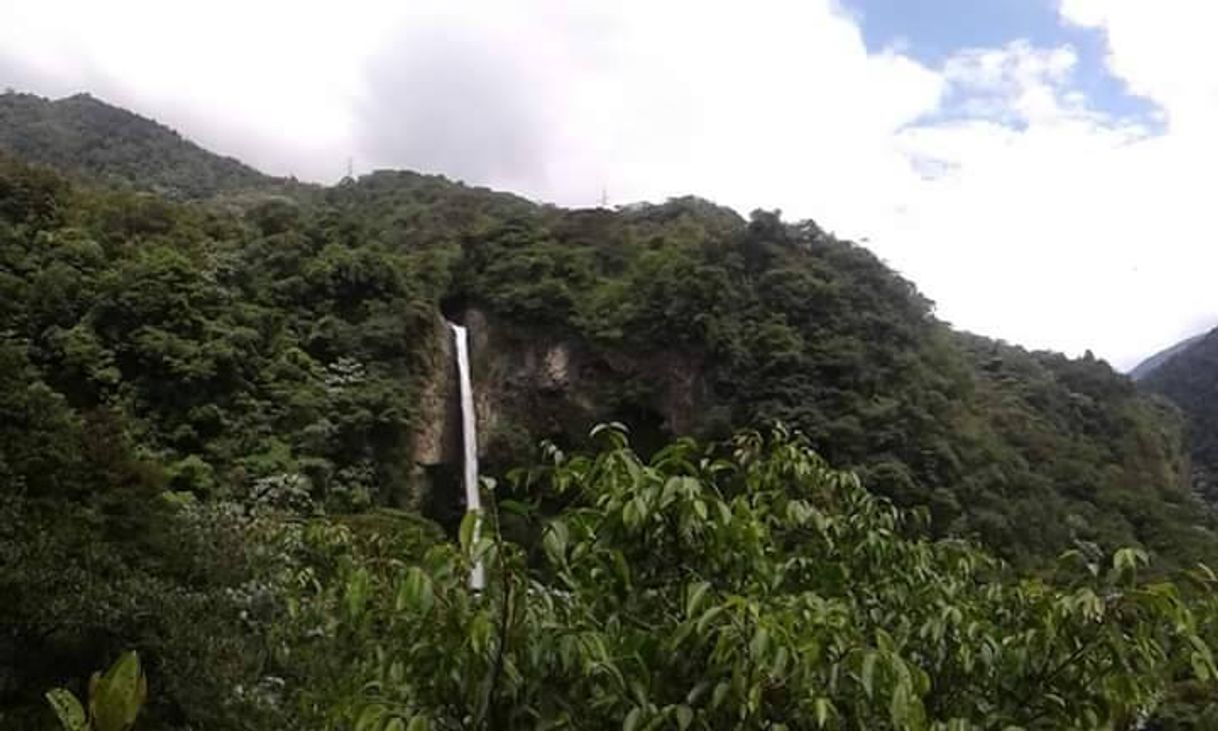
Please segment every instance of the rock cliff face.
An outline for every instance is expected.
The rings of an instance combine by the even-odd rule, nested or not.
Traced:
[[[480,457],[487,472],[520,461],[533,452],[540,440],[549,439],[566,446],[578,445],[586,436],[589,423],[618,420],[631,424],[634,444],[645,451],[674,435],[690,433],[698,428],[697,416],[709,399],[700,364],[690,357],[672,352],[629,354],[598,349],[560,334],[528,331],[493,317],[478,308],[466,308],[450,315],[468,328]],[[414,483],[426,502],[459,503],[461,447],[459,397],[451,330],[439,326],[420,404],[420,424],[413,438]]]
[[[449,483],[454,483],[458,488],[461,453],[461,438],[459,394],[452,332],[438,315],[436,327],[432,328],[434,341],[426,350],[430,355],[420,397],[418,426],[412,436],[410,448],[413,466],[409,481],[411,485],[410,494],[397,501],[404,507],[432,503],[442,495],[459,495]],[[436,512],[438,506],[430,504],[429,511]]]
[[[473,307],[462,312],[462,319],[470,331],[476,411],[479,425],[480,453],[490,466],[515,461],[534,448],[540,439],[550,439],[565,445],[579,444],[586,435],[589,423],[618,420],[628,422],[634,430],[633,440],[644,451],[661,440],[694,431],[700,406],[708,400],[699,364],[689,357],[668,352],[629,354],[600,349],[551,333],[529,332],[496,319]]]

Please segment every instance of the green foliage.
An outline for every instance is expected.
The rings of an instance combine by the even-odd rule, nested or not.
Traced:
[[[80,94],[53,101],[33,95],[8,92],[0,95],[0,148],[25,159],[96,178],[108,184],[155,190],[159,193],[181,197],[201,197],[221,192],[253,188],[279,182],[233,159],[212,154],[184,139],[174,131],[125,110],[108,105],[87,94]]]
[[[1020,564],[1033,565],[1081,541],[1146,547],[1158,562],[1183,565],[1214,554],[1212,519],[1192,498],[1176,417],[1138,394],[1104,363],[1026,351],[946,329],[914,287],[860,247],[836,239],[810,222],[787,224],[775,213],[757,212],[748,221],[696,198],[610,211],[563,211],[413,173],[381,172],[322,191],[251,199],[244,208],[170,204],[160,198],[72,189],[52,175],[9,163],[0,185],[12,211],[0,236],[3,324],[29,342],[32,360],[74,407],[119,406],[139,427],[140,445],[164,461],[182,490],[243,495],[259,479],[299,473],[322,502],[341,509],[411,501],[409,441],[416,428],[418,389],[433,367],[439,304],[488,310],[495,327],[572,343],[593,366],[596,394],[570,393],[542,404],[524,394],[486,445],[499,462],[520,458],[542,436],[575,445],[589,419],[625,418],[657,443],[680,432],[720,437],[736,425],[782,420],[799,428],[834,462],[857,470],[868,485],[906,506],[929,505],[938,535],[974,535]],[[80,125],[104,127],[107,115],[81,110]],[[687,404],[674,406],[675,382],[692,384]],[[678,363],[675,377],[655,373],[658,364]]]
[[[1049,579],[1020,577],[1001,561],[963,541],[916,538],[916,518],[867,493],[853,474],[833,470],[798,437],[779,430],[767,439],[751,432],[707,449],[683,439],[643,462],[627,445],[621,431],[600,429],[607,448],[591,456],[567,456],[552,448],[548,465],[516,473],[505,511],[535,525],[538,540],[521,545],[495,536],[433,546],[413,561],[348,561],[323,584],[305,590],[296,620],[302,628],[325,622],[327,647],[351,659],[341,687],[311,687],[309,693],[333,693],[329,723],[338,728],[799,728],[940,729],[973,728],[1126,728],[1155,709],[1172,678],[1190,675],[1213,690],[1215,662],[1201,633],[1210,614],[1197,615],[1175,585],[1140,579],[1148,557],[1138,550],[1119,550],[1104,567],[1072,553]],[[477,561],[485,562],[491,578],[482,595],[468,590],[468,570]],[[568,507],[549,516],[535,509],[543,499],[561,499]]]
[[[1142,652],[1174,651],[1189,622],[1178,598],[1120,584],[1144,554],[1121,553],[1119,570],[1029,581],[965,544],[929,542],[912,533],[906,516],[804,453],[747,460],[663,444],[683,433],[724,437],[738,426],[780,420],[798,428],[816,449],[902,508],[927,507],[926,537],[973,537],[1018,567],[1048,574],[1053,556],[1077,545],[1088,561],[1127,544],[1150,557],[1152,574],[1215,556],[1212,517],[1191,495],[1178,415],[1093,359],[1069,360],[951,331],[915,289],[862,248],[764,210],[747,219],[695,198],[608,210],[567,211],[413,172],[381,172],[325,189],[274,180],[200,150],[155,124],[82,96],[54,103],[14,93],[0,97],[0,147],[91,180],[76,183],[0,154],[0,596],[0,727],[31,728],[45,711],[41,690],[134,646],[147,661],[156,689],[142,728],[313,728],[328,721],[436,728],[459,717],[533,726],[529,713],[578,714],[592,724],[730,725],[772,706],[805,723],[901,724],[900,718],[952,719],[1063,719],[1052,698],[1009,696],[1038,682],[1078,702],[1077,725],[1150,705],[1168,658]],[[475,308],[488,318],[492,346],[473,354],[477,380],[502,341],[563,344],[573,384],[519,388],[483,432],[491,469],[522,458],[543,435],[565,449],[586,444],[589,420],[625,420],[654,462],[618,456],[561,461],[504,502],[503,534],[513,540],[452,549],[433,528],[387,507],[418,504],[411,442],[423,425],[422,390],[442,367],[443,312],[475,319]],[[922,597],[925,593],[980,623],[971,637],[950,614],[941,637],[919,635],[934,612],[898,613],[898,596]],[[472,552],[511,569],[481,598],[471,598],[461,584]],[[1187,682],[1168,692],[1173,718],[1204,712]],[[676,610],[693,598],[722,610],[700,630]],[[776,481],[751,474],[754,464],[802,465],[811,472]],[[1028,670],[1020,656],[1062,660],[1079,651],[1069,671]],[[1111,628],[1141,643],[1140,626],[1161,631],[1119,659]],[[641,491],[661,478],[679,491],[663,508]],[[840,553],[866,527],[883,553]],[[924,686],[915,668],[949,686],[964,677],[960,698]],[[763,625],[766,633],[739,668],[717,648],[750,648]],[[717,679],[691,700],[697,662]],[[437,645],[410,646],[437,621]],[[797,520],[784,506],[802,500],[812,512]],[[792,640],[796,631],[820,642],[815,651]],[[1177,610],[1184,630],[1159,621]],[[369,707],[364,683],[384,693]]]
[[[932,317],[930,303],[865,250],[827,235],[813,223],[786,224],[775,213],[757,212],[748,222],[703,202],[686,199],[610,212],[558,212],[510,221],[466,239],[453,297],[491,312],[495,327],[577,344],[596,373],[603,406],[594,419],[660,411],[669,428],[713,436],[734,425],[782,420],[803,430],[830,460],[857,470],[869,486],[905,506],[930,506],[938,535],[973,535],[1020,564],[1034,565],[1082,540],[1107,546],[1138,545],[1153,551],[1156,562],[1182,565],[1214,555],[1213,517],[1191,496],[1179,420],[1100,361],[1034,352],[951,330]],[[513,424],[569,445],[581,442],[577,435],[555,433],[551,423],[574,421],[523,398]],[[691,404],[675,410],[671,394],[684,383],[693,383]],[[658,370],[656,363],[682,363],[674,377]]]
[[[151,221],[144,196],[102,193],[60,185],[52,208],[60,213],[52,222],[0,221],[0,285],[4,332],[21,342],[40,380],[77,412],[100,408],[123,412],[144,450],[165,463],[175,490],[243,496],[260,480],[284,473],[305,473],[318,498],[346,505],[374,498],[402,499],[417,388],[438,323],[412,258],[371,244],[354,249],[326,242],[323,229],[333,224],[328,210],[295,222],[304,228],[264,236],[234,219],[201,209],[163,203]],[[42,172],[0,159],[0,179],[21,191],[41,180]]]
[[[104,674],[94,673],[89,682],[87,715],[80,701],[67,689],[57,688],[47,692],[46,696],[62,726],[64,731],[129,731],[133,726],[137,717],[147,698],[147,683],[136,652],[127,652],[120,656]]]

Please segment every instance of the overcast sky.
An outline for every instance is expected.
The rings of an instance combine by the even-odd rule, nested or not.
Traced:
[[[1207,0],[613,0],[412,0],[343,2],[0,0],[0,84],[55,97],[83,90],[169,124],[205,146],[274,173],[333,183],[353,158],[357,173],[386,166],[424,170],[568,205],[596,204],[604,189],[613,204],[693,193],[739,209],[776,208],[865,243],[938,303],[938,314],[956,326],[1033,347],[1078,354],[1088,348],[1122,368],[1187,335],[1218,324],[1218,255],[1212,171],[1218,170],[1218,3]]]

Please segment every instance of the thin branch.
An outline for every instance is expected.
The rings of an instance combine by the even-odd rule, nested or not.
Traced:
[[[512,585],[505,552],[496,500],[493,495],[489,503],[494,523],[499,569],[502,587],[498,637],[495,659],[488,678],[487,689],[480,715],[484,725],[490,715],[491,725],[486,728],[506,728],[504,720],[497,717],[499,708],[494,700],[502,674],[508,638],[507,635],[511,617]]]

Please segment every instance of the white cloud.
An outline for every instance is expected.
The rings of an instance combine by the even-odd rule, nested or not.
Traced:
[[[781,207],[789,216],[811,216],[841,234],[861,237],[941,304],[940,314],[961,326],[1032,346],[1078,353],[1087,347],[1123,365],[1216,316],[1205,296],[1216,259],[1207,243],[1215,232],[1203,205],[1216,155],[1208,134],[1218,84],[1203,33],[1213,12],[1190,0],[1062,0],[1062,18],[1109,34],[1112,71],[1165,110],[1166,131],[1107,117],[1071,84],[1079,56],[1069,46],[1037,48],[1025,42],[963,52],[933,69],[898,50],[868,53],[855,21],[832,0],[760,0],[756,3],[532,0],[512,4],[480,0],[177,3],[44,0],[0,5],[0,86],[8,61],[11,77],[54,95],[84,88],[173,125],[204,144],[274,172],[332,181],[353,155],[361,171],[374,166],[421,167],[571,205],[594,203],[605,186],[614,203],[695,193],[744,209]]]
[[[361,48],[379,35],[378,21],[390,16],[388,10],[355,4],[219,1],[204,3],[182,3],[141,0],[95,3],[84,0],[41,0],[0,2],[0,49],[28,75],[49,80],[43,93],[59,95],[85,90],[168,123],[201,143],[238,156],[255,165],[309,177],[336,177],[344,165],[350,145],[351,101],[358,79]]]
[[[1218,4],[1201,0],[1061,0],[1061,15],[1066,21],[1105,32],[1109,46],[1108,65],[1111,71],[1126,82],[1133,93],[1149,98],[1165,110],[1173,127],[1193,130],[1214,122],[1218,114],[1218,77],[1213,70],[1218,62],[1218,49],[1213,42],[1214,29],[1218,26]]]
[[[1060,90],[1078,63],[1077,53],[1071,48],[1038,49],[1023,41],[1017,41],[1004,48],[968,49],[958,52],[943,65],[942,74],[963,102],[959,111],[962,116],[1011,122],[1048,120],[1060,116],[1066,109],[1079,113],[1082,100],[1062,97]]]

